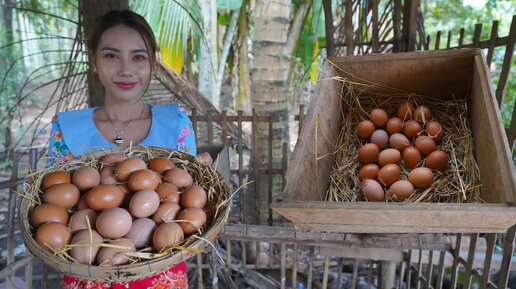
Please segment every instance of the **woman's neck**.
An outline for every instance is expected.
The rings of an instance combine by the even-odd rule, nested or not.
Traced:
[[[147,115],[145,103],[141,100],[134,103],[124,104],[111,102],[106,99],[105,103],[100,109],[102,113],[103,118],[105,117],[107,120],[124,122],[133,120],[139,118],[143,118]]]

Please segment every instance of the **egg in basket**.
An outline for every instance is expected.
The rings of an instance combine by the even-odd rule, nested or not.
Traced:
[[[152,276],[166,270],[205,248],[217,236],[229,213],[229,187],[226,182],[201,155],[195,158],[182,152],[153,147],[131,147],[127,149],[114,149],[93,153],[31,173],[25,185],[19,211],[20,228],[27,248],[45,263],[65,274],[83,279],[108,283],[133,281]]]

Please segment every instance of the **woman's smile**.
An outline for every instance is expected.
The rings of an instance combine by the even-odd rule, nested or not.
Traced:
[[[116,86],[123,90],[130,90],[134,88],[137,84],[137,82],[115,82]]]

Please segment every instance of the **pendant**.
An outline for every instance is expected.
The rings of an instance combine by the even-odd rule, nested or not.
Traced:
[[[114,140],[114,142],[118,145],[120,145],[124,143],[124,139],[120,136],[117,136]]]

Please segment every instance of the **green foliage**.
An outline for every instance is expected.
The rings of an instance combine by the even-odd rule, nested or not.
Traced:
[[[464,44],[472,43],[475,28],[475,24],[482,24],[481,41],[489,39],[493,21],[499,21],[498,32],[498,36],[502,37],[508,35],[514,10],[516,11],[516,1],[507,1],[487,0],[484,6],[478,8],[467,5],[463,5],[463,0],[423,0],[422,5],[425,31],[433,40],[438,31],[442,31],[442,35],[447,35],[448,31],[452,32],[451,47],[458,46],[458,41],[460,29],[464,27]],[[505,127],[508,127],[511,121],[512,113],[516,96],[516,79],[513,77],[514,73],[514,60],[513,60],[505,94],[505,98],[501,108],[502,119]],[[502,66],[505,50],[500,48],[495,50],[491,67],[492,80],[495,90],[498,84],[500,71]],[[441,43],[448,40],[442,38]],[[435,47],[431,42],[430,47]],[[487,50],[483,53],[487,56]]]

